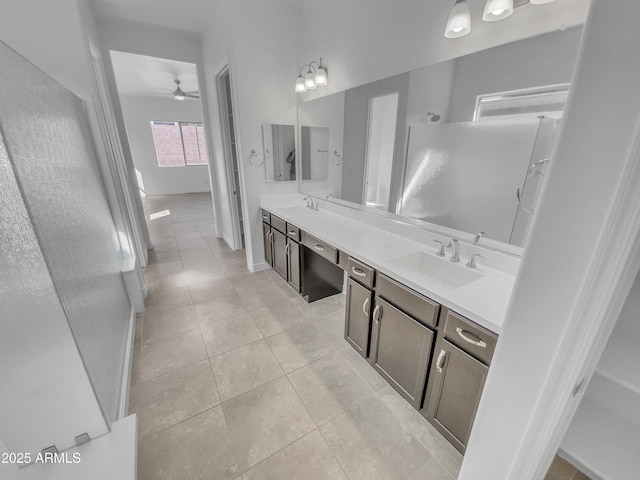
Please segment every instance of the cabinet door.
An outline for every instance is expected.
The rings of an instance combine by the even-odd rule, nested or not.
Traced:
[[[433,346],[434,332],[379,297],[376,297],[372,318],[372,327],[371,350],[369,361],[374,367],[391,385],[417,409],[421,407],[428,370],[428,366]]]
[[[294,241],[288,240],[288,245],[287,249],[288,257],[288,283],[294,288],[296,292],[300,293],[300,259],[299,244]]]
[[[287,269],[286,242],[287,240],[285,235],[277,230],[272,229],[273,250],[272,265],[275,270],[283,279],[287,280]]]
[[[460,452],[464,453],[488,371],[488,367],[444,339],[440,339],[436,348],[430,378],[430,394],[427,406],[427,418]]]
[[[270,225],[266,223],[263,223],[263,230],[264,252],[265,260],[269,265],[273,266],[272,255],[272,248],[271,239],[270,235],[271,229]]]
[[[347,293],[345,319],[345,338],[356,350],[361,355],[367,359],[370,334],[370,316],[372,295],[371,291],[349,278],[347,281]]]

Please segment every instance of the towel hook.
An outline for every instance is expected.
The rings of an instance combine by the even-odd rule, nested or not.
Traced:
[[[259,167],[264,164],[264,158],[263,161],[261,163],[257,164],[252,161],[253,158],[257,158],[259,156],[258,155],[255,149],[250,150],[249,163],[252,167]]]
[[[334,150],[333,153],[332,159],[332,163],[335,165],[341,165],[343,162],[343,156],[336,150]],[[337,162],[335,161],[338,160]]]

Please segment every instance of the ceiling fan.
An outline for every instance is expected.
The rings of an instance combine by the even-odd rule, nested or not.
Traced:
[[[184,92],[180,87],[180,83],[181,83],[179,79],[175,79],[174,81],[176,85],[176,89],[172,93],[174,99],[179,100],[184,100],[185,98],[189,98],[200,99],[199,91],[192,91]]]

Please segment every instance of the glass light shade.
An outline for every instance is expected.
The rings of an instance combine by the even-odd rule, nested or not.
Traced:
[[[501,20],[510,16],[513,12],[513,0],[487,0],[484,10],[482,19],[485,21],[494,21]]]
[[[315,77],[314,79],[315,75],[310,68],[305,76],[304,83],[304,84],[307,90],[311,90],[316,88]]]
[[[555,0],[530,0],[530,3],[534,5],[538,5],[550,3],[554,1]]]
[[[470,33],[471,27],[470,13],[469,8],[465,0],[457,0],[451,11],[445,30],[445,38],[456,38],[461,37]]]
[[[305,86],[305,82],[304,77],[300,74],[297,78],[295,86],[295,92],[300,93],[306,92],[307,88]]]
[[[185,98],[185,96],[181,94],[174,94],[174,99],[179,100],[184,100]]]
[[[328,82],[327,79],[327,72],[325,67],[324,66],[320,65],[317,70],[315,75],[314,80],[316,86],[326,86]]]

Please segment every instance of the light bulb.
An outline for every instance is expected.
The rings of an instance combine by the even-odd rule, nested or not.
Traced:
[[[509,17],[513,12],[513,0],[487,0],[483,13],[483,17],[482,17],[484,21],[495,21],[503,19]]]
[[[305,86],[305,82],[304,77],[300,74],[297,78],[295,86],[295,92],[300,93],[306,92],[307,88]]]
[[[316,88],[315,77],[314,79],[314,74],[311,69],[310,67],[309,69],[306,75],[305,74],[304,84],[307,90],[311,90]]]
[[[326,86],[328,83],[326,66],[325,68],[322,64],[322,59],[320,59],[320,64],[317,69],[314,79],[315,85],[318,86]]]
[[[457,38],[469,34],[471,29],[470,18],[470,13],[469,8],[465,0],[457,0],[451,11],[445,30],[445,37],[450,38]]]

